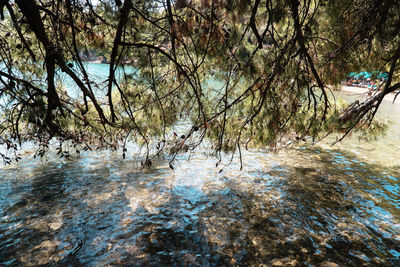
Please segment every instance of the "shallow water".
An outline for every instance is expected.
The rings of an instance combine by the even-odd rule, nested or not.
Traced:
[[[316,265],[326,261],[357,266],[398,264],[400,251],[400,188],[398,171],[359,161],[355,155],[337,150],[310,149],[287,150],[277,154],[247,153],[245,171],[232,170],[220,173],[215,167],[215,160],[202,154],[193,154],[189,161],[183,161],[173,171],[166,166],[146,173],[135,173],[130,162],[121,160],[111,153],[88,153],[69,162],[34,161],[1,170],[0,196],[0,256],[2,265],[36,265],[43,264],[76,266],[82,264],[90,266],[119,265],[199,265],[203,266],[277,264]]]
[[[130,160],[122,160],[119,152],[84,152],[81,157],[66,161],[51,157],[40,160],[27,156],[20,164],[0,168],[0,265],[108,266],[112,265],[165,266],[257,266],[261,264],[280,266],[319,266],[324,263],[335,263],[341,266],[400,266],[400,147],[399,140],[400,128],[393,114],[400,114],[397,107],[386,102],[379,116],[389,116],[394,121],[387,136],[376,143],[359,142],[355,137],[331,148],[329,140],[314,146],[284,150],[277,153],[245,152],[244,171],[239,171],[238,161],[219,174],[215,159],[201,152],[194,152],[177,164],[174,170],[163,164],[150,171],[138,172]]]

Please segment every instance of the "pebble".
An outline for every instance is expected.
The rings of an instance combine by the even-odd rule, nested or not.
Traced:
[[[273,262],[272,266],[278,267],[285,266],[282,262],[278,260],[278,261]]]
[[[301,252],[305,254],[309,252],[308,251],[306,248],[303,248],[302,247]]]
[[[58,230],[63,224],[63,222],[52,222],[54,223],[50,223],[49,225],[52,230]]]
[[[339,265],[335,263],[327,261],[323,262],[320,266],[321,267],[339,267]]]

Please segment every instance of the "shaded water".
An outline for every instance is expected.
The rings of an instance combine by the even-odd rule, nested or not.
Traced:
[[[0,169],[0,265],[16,265],[102,266],[106,265],[171,266],[234,266],[238,265],[297,266],[318,266],[334,262],[342,266],[400,266],[400,217],[399,124],[395,121],[387,137],[376,143],[363,143],[352,139],[332,148],[326,143],[313,147],[285,150],[275,154],[259,152],[246,152],[244,171],[238,171],[239,166],[233,165],[220,174],[215,165],[216,160],[201,152],[193,152],[188,160],[181,160],[173,171],[166,165],[147,172],[137,172],[129,160],[122,160],[120,155],[113,152],[86,152],[68,162],[53,158],[45,160],[27,158],[18,164]],[[386,103],[381,116],[394,113],[398,107]]]

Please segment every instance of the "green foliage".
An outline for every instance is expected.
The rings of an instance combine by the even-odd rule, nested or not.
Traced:
[[[330,93],[325,84],[338,85],[350,71],[365,70],[390,71],[384,96],[398,88],[399,31],[400,19],[399,7],[391,1],[302,1],[294,0],[226,1],[222,0],[170,1],[98,1],[96,5],[88,1],[21,1],[10,1],[5,8],[5,18],[0,27],[0,44],[2,97],[7,100],[1,107],[1,127],[0,138],[3,143],[34,139],[39,143],[47,143],[54,137],[85,145],[93,144],[103,147],[115,147],[123,145],[129,140],[146,147],[146,157],[161,150],[160,144],[167,144],[172,147],[170,151],[182,151],[182,147],[195,148],[206,136],[216,152],[234,151],[243,146],[247,148],[273,147],[288,140],[318,139],[332,132],[364,131],[363,137],[373,137],[384,130],[383,124],[373,123],[368,127],[381,100],[379,96],[364,105],[351,106],[350,110],[336,106],[330,100]],[[95,60],[104,57],[113,65],[108,80],[99,82],[88,76],[86,66],[80,62],[91,59],[84,54],[94,54]],[[78,96],[58,82],[61,73],[71,78],[80,92]],[[120,66],[128,66],[136,72],[130,75],[124,68],[119,76]]]

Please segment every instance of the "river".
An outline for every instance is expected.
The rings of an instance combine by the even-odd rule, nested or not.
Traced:
[[[99,152],[83,152],[79,158],[62,160],[50,155],[43,159],[34,159],[27,154],[20,163],[2,167],[0,171],[0,265],[19,266],[53,265],[59,266],[263,266],[355,266],[400,266],[400,124],[397,117],[399,106],[384,101],[379,117],[392,119],[387,135],[376,142],[360,141],[354,137],[331,147],[332,139],[311,146],[287,149],[274,153],[259,151],[245,152],[243,171],[239,171],[238,160],[220,173],[215,166],[216,160],[201,150],[183,156],[173,170],[162,164],[151,171],[141,172],[132,166],[132,160],[122,160],[120,153],[107,151]],[[347,94],[341,97],[350,99],[355,97]]]

